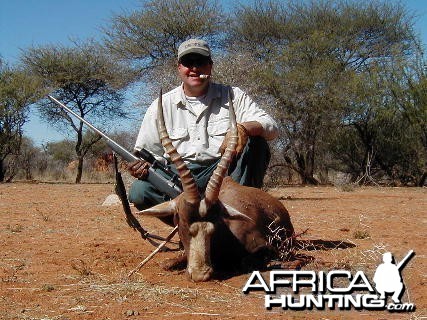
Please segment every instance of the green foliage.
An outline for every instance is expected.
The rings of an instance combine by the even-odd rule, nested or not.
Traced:
[[[22,140],[20,151],[17,157],[17,164],[15,168],[17,172],[20,168],[25,175],[26,180],[33,180],[33,174],[36,169],[38,164],[39,158],[40,148],[35,147],[32,140],[24,136]]]
[[[216,1],[208,0],[151,0],[142,2],[141,7],[131,13],[119,14],[114,16],[109,26],[105,28],[105,45],[113,56],[132,65],[139,72],[140,80],[144,82],[145,91],[141,98],[147,105],[157,95],[160,85],[164,89],[168,89],[178,84],[176,73],[178,47],[183,41],[193,37],[208,39],[212,49],[220,43],[222,31],[225,25],[226,19],[221,8]]]
[[[294,182],[296,172],[300,182],[314,184],[327,181],[329,169],[343,173],[356,181],[370,169],[376,181],[386,177],[395,183],[424,185],[427,175],[427,80],[425,62],[418,38],[413,29],[413,18],[402,3],[334,0],[306,1],[256,1],[251,4],[239,5],[225,15],[216,1],[202,0],[162,0],[158,1],[143,1],[139,10],[114,16],[109,26],[105,28],[104,48],[92,42],[77,44],[71,48],[49,46],[29,49],[24,52],[22,60],[28,72],[37,78],[45,93],[51,92],[75,111],[105,131],[108,123],[126,115],[128,110],[122,108],[124,88],[135,83],[144,88],[140,101],[149,103],[162,85],[165,90],[179,83],[176,76],[176,54],[179,44],[192,36],[209,40],[214,53],[214,80],[242,87],[276,118],[282,134],[272,147],[275,175],[283,177],[282,168],[286,168],[289,182]],[[99,136],[85,130],[84,126],[45,100],[41,100],[38,105],[44,118],[59,128],[73,128],[76,135],[74,148],[80,173],[83,167],[83,158],[95,158],[106,151],[105,142],[98,143]],[[50,151],[60,163],[71,159],[71,146],[67,148],[60,142],[56,147],[63,151]],[[131,149],[134,138],[118,133],[117,139]]]
[[[43,88],[46,92],[50,92],[83,118],[102,126],[108,123],[115,122],[120,118],[126,117],[127,113],[123,105],[124,99],[124,89],[135,78],[135,73],[130,69],[112,58],[97,44],[88,42],[71,48],[50,46],[46,47],[31,48],[24,52],[22,60],[28,71],[38,77],[43,84]],[[49,123],[60,128],[72,128],[76,134],[75,147],[76,156],[79,162],[76,179],[76,183],[80,183],[83,167],[83,159],[95,143],[101,138],[89,132],[85,135],[85,128],[82,122],[73,118],[63,110],[48,100],[41,100],[38,105],[40,113]]]
[[[228,39],[232,55],[244,54],[246,63],[252,71],[248,76],[251,80],[243,84],[249,87],[250,91],[272,107],[272,112],[280,124],[282,132],[278,146],[285,165],[299,174],[303,183],[319,183],[315,176],[320,169],[338,165],[334,159],[330,159],[331,152],[337,156],[339,150],[346,150],[344,156],[337,159],[349,161],[340,164],[357,177],[366,165],[367,153],[372,151],[372,143],[381,141],[372,136],[374,132],[364,130],[365,126],[376,129],[387,122],[379,118],[384,112],[383,104],[391,99],[387,84],[379,81],[385,74],[389,74],[394,60],[399,59],[406,64],[414,58],[419,48],[409,15],[402,6],[379,1],[374,3],[349,1],[267,2],[258,1],[252,6],[241,6],[236,13]],[[380,146],[374,148],[378,159]],[[354,131],[347,131],[350,123]],[[376,133],[384,137],[386,131]],[[381,153],[390,151],[384,148]]]
[[[111,26],[105,29],[106,36],[105,41],[107,46],[111,51],[122,59],[132,60],[140,63],[143,69],[154,67],[158,64],[162,64],[166,60],[175,59],[179,44],[190,37],[211,37],[219,33],[223,18],[221,9],[215,1],[201,0],[164,0],[162,1],[143,1],[141,9],[128,14],[116,15],[112,20]]]
[[[64,140],[56,142],[51,142],[47,143],[44,147],[45,153],[51,157],[53,161],[58,161],[63,165],[65,166],[69,164],[75,157],[74,146],[74,142],[70,140]]]
[[[36,100],[39,95],[37,80],[29,76],[24,72],[18,68],[12,68],[4,66],[0,62],[0,183],[4,180],[5,167],[2,167],[7,156],[19,153],[21,143],[23,126],[27,120],[28,106]]]
[[[346,112],[346,125],[338,129],[334,138],[331,149],[335,158],[342,161],[341,170],[352,173],[355,178],[363,173],[366,166],[370,165],[378,177],[386,176],[395,184],[423,185],[426,173],[427,150],[426,137],[427,106],[423,87],[425,76],[425,71],[418,57],[408,60],[394,57],[388,64],[381,63],[376,68],[372,68],[361,86],[353,92],[357,93],[353,99]]]
[[[21,70],[4,67],[0,69],[0,159],[4,159],[9,154],[16,152],[18,148],[22,134],[22,128],[27,119],[28,106],[35,101],[37,94],[37,81],[26,74]]]

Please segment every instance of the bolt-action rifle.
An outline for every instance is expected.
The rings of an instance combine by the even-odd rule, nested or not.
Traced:
[[[151,164],[148,170],[148,175],[146,180],[154,186],[160,191],[171,198],[174,198],[182,193],[180,182],[178,176],[174,173],[166,166],[161,162],[156,160],[152,154],[144,148],[138,151],[133,154],[113,140],[86,120],[78,115],[65,105],[53,97],[48,94],[48,98],[57,105],[84,123],[94,131],[104,138],[111,149],[122,157],[125,161],[130,162],[138,160],[144,160]],[[160,172],[161,171],[171,178],[164,177]]]

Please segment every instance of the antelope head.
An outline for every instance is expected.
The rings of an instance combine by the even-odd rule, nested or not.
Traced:
[[[158,102],[157,126],[161,143],[170,157],[178,172],[180,177],[183,189],[183,193],[171,201],[163,203],[141,212],[143,214],[159,217],[163,217],[173,215],[178,226],[179,235],[184,247],[185,253],[187,256],[187,271],[190,278],[194,281],[205,281],[210,279],[213,273],[210,257],[210,242],[215,229],[215,225],[212,218],[213,212],[220,208],[227,208],[227,206],[220,203],[218,198],[222,182],[228,170],[230,164],[234,155],[238,137],[236,118],[231,97],[229,92],[229,106],[231,138],[221,158],[208,183],[204,196],[200,195],[194,179],[190,171],[172,143],[167,132],[164,120],[162,101],[162,92],[160,91]],[[230,208],[227,214],[234,215],[244,215]]]

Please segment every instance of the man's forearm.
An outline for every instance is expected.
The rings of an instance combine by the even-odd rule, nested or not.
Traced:
[[[241,123],[245,128],[247,132],[248,136],[262,136],[264,132],[264,129],[260,123],[256,121],[247,121],[249,122],[245,122]]]

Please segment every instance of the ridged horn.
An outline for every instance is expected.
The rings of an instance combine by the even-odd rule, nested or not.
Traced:
[[[221,158],[208,183],[205,193],[205,200],[207,207],[215,203],[218,199],[220,188],[223,180],[227,173],[229,167],[233,159],[233,157],[238,140],[238,134],[236,118],[232,99],[231,94],[231,87],[228,93],[229,106],[230,128],[231,135],[225,150]]]
[[[187,167],[181,156],[173,145],[166,128],[164,118],[162,102],[162,88],[159,93],[158,104],[157,129],[159,134],[160,140],[164,148],[166,153],[170,156],[172,162],[175,166],[177,170],[180,177],[184,193],[184,197],[187,202],[194,204],[200,202],[200,195],[196,184],[192,175],[190,171]]]

